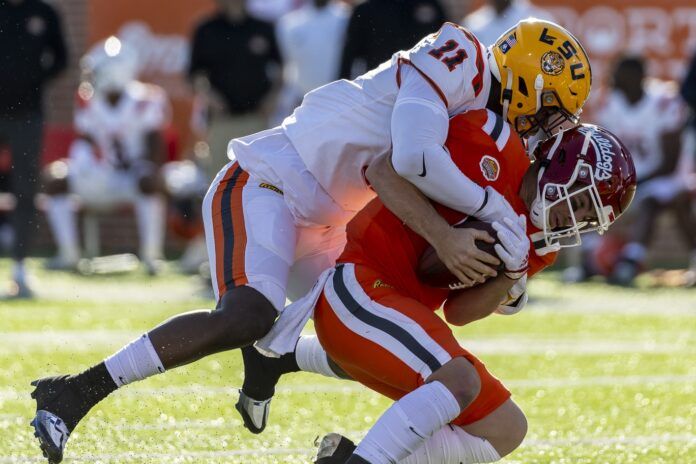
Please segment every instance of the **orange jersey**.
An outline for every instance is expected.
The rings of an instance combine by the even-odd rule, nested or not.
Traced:
[[[365,265],[383,274],[383,282],[375,282],[375,285],[388,285],[434,309],[438,309],[448,296],[448,290],[429,287],[418,280],[416,273],[420,257],[429,245],[425,240],[406,226],[377,199],[371,201],[347,226],[347,246],[338,261]],[[523,176],[531,164],[520,139],[498,115],[484,109],[471,111],[455,116],[450,120],[449,133],[446,145],[454,162],[465,175],[482,187],[491,186],[504,196],[518,214],[528,215],[528,209],[519,196],[519,192]],[[530,256],[528,273],[530,277],[554,262],[556,253],[540,256],[533,252]],[[451,225],[465,220],[466,215],[433,202],[436,209]],[[527,229],[529,236],[540,231],[528,219]]]

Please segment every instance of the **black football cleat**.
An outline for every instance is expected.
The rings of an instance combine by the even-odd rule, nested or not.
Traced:
[[[245,427],[254,434],[260,434],[266,428],[270,409],[270,403],[275,392],[275,388],[281,376],[288,373],[300,371],[295,360],[294,353],[290,353],[277,358],[268,357],[263,355],[254,346],[248,346],[241,349],[243,358],[245,375],[244,383],[239,393],[239,399],[235,406],[242,417]]]
[[[235,407],[242,417],[244,425],[249,431],[255,434],[260,434],[266,427],[269,415],[271,398],[259,401],[253,399],[246,395],[243,390],[239,390],[239,398],[235,406]]]
[[[75,394],[67,382],[68,375],[67,376],[50,377],[34,381],[30,384],[36,387],[31,396],[37,402],[36,414],[30,425],[34,427],[35,431],[34,435],[38,438],[42,452],[50,464],[56,464],[62,461],[65,447],[71,431],[69,427],[61,417],[62,411],[68,407]]]
[[[339,434],[331,433],[323,437],[319,445],[317,456],[314,464],[345,464],[351,457],[357,446],[349,439]]]

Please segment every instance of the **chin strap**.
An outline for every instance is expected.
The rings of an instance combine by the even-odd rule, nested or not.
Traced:
[[[502,116],[504,121],[508,121],[508,114],[509,106],[511,102],[512,98],[512,91],[513,73],[510,68],[505,68],[507,75],[507,79],[505,87],[502,92]]]
[[[536,107],[535,114],[541,110],[542,106],[541,98],[544,84],[543,76],[540,74],[538,74],[535,79],[534,87],[536,95]]]
[[[546,168],[550,163],[562,140],[563,136],[563,131],[561,130],[556,134],[554,142],[547,155],[547,157],[536,161],[541,163],[541,165],[537,177],[537,190],[535,198],[530,209],[530,221],[538,228],[544,230],[546,219],[545,212],[543,206],[542,196],[545,194],[544,189],[547,187],[541,185],[541,180]]]

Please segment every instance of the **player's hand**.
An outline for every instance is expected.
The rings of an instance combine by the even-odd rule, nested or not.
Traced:
[[[433,245],[440,259],[453,274],[457,277],[464,287],[470,287],[483,282],[489,277],[494,277],[498,274],[492,266],[500,265],[500,261],[494,256],[479,249],[474,241],[479,240],[494,244],[495,240],[488,232],[475,229],[459,228],[450,227],[445,235]]]
[[[492,225],[497,232],[499,243],[494,246],[496,252],[505,265],[505,275],[512,280],[516,280],[522,278],[526,273],[528,269],[528,261],[530,242],[526,232],[526,217],[523,215],[518,215],[515,219],[505,218],[500,222],[495,221]]]
[[[492,223],[496,221],[501,221],[505,218],[509,218],[515,220],[517,219],[517,214],[507,200],[498,192],[493,188],[489,186],[485,187],[486,196],[486,201],[482,208],[473,215],[481,221]]]

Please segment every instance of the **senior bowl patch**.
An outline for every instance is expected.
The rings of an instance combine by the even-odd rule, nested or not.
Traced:
[[[481,171],[483,175],[486,179],[490,181],[494,181],[498,179],[500,172],[500,167],[496,159],[488,155],[484,155],[479,163]]]

